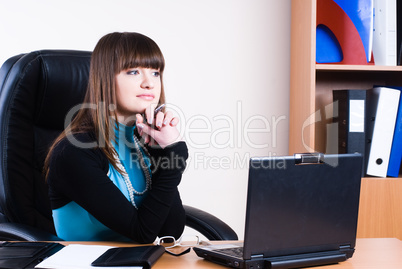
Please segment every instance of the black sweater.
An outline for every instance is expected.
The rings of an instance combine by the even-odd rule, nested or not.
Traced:
[[[99,221],[111,229],[139,243],[152,243],[157,236],[169,235],[178,238],[182,234],[185,223],[185,214],[177,187],[181,180],[182,173],[185,169],[188,152],[185,142],[178,142],[164,149],[152,147],[147,147],[152,164],[152,184],[138,211],[107,176],[109,165],[108,159],[98,147],[85,148],[74,146],[68,139],[64,139],[55,148],[51,156],[48,177],[49,193],[52,209],[57,209],[73,201],[85,209]],[[74,136],[75,140],[87,145],[96,141],[92,134],[79,134]]]

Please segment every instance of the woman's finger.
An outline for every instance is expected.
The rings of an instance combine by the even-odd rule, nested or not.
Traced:
[[[177,125],[179,122],[179,118],[175,117],[170,121],[169,125],[173,127]]]
[[[167,111],[164,116],[163,122],[163,126],[165,126],[169,124],[173,117],[173,113],[171,111]]]
[[[155,106],[151,105],[152,106],[148,106],[145,111],[145,116],[147,123],[151,125],[153,124],[154,116],[154,110]]]
[[[165,116],[166,115],[162,112],[158,112],[156,115],[155,120],[155,125],[158,129],[162,128]]]
[[[143,123],[144,119],[142,115],[137,113],[136,116],[136,123],[138,124],[139,123]]]

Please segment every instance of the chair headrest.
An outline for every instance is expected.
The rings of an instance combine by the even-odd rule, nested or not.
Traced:
[[[2,73],[7,73],[7,77],[5,78],[1,89],[2,95],[0,102],[1,106],[8,104],[14,106],[9,109],[14,108],[27,116],[32,118],[34,125],[43,128],[60,130],[64,129],[64,124],[65,116],[72,107],[78,104],[82,103],[87,87],[91,52],[83,51],[61,50],[41,50],[18,56],[17,60],[11,58],[10,61],[15,61],[11,66],[7,66],[7,62],[2,66],[10,70],[3,70]],[[4,93],[8,95],[8,98],[3,98]]]

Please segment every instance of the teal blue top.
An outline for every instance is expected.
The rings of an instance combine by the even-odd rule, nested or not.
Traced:
[[[73,201],[64,206],[53,210],[53,217],[57,235],[64,240],[69,241],[125,241],[129,239],[113,231],[101,223],[83,208]],[[146,187],[146,181],[144,173],[140,166],[138,157],[135,149],[133,137],[135,126],[128,126],[118,123],[118,128],[115,128],[115,135],[116,141],[111,142],[116,150],[120,160],[126,171],[135,190],[142,192]],[[120,190],[125,197],[130,200],[128,190],[122,175],[109,163],[109,170],[107,175],[110,179]],[[140,196],[135,195],[135,204],[139,207],[147,192]],[[150,160],[144,155],[146,164],[150,167]]]

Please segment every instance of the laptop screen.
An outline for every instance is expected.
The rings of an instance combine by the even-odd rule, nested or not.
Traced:
[[[247,202],[246,225],[244,243],[244,258],[249,260],[252,255],[277,256],[335,250],[344,247],[354,248],[355,244],[360,191],[362,158],[360,154],[342,154],[340,155],[322,155],[323,159],[317,163],[310,160],[304,161],[295,156],[254,158],[250,160]]]

